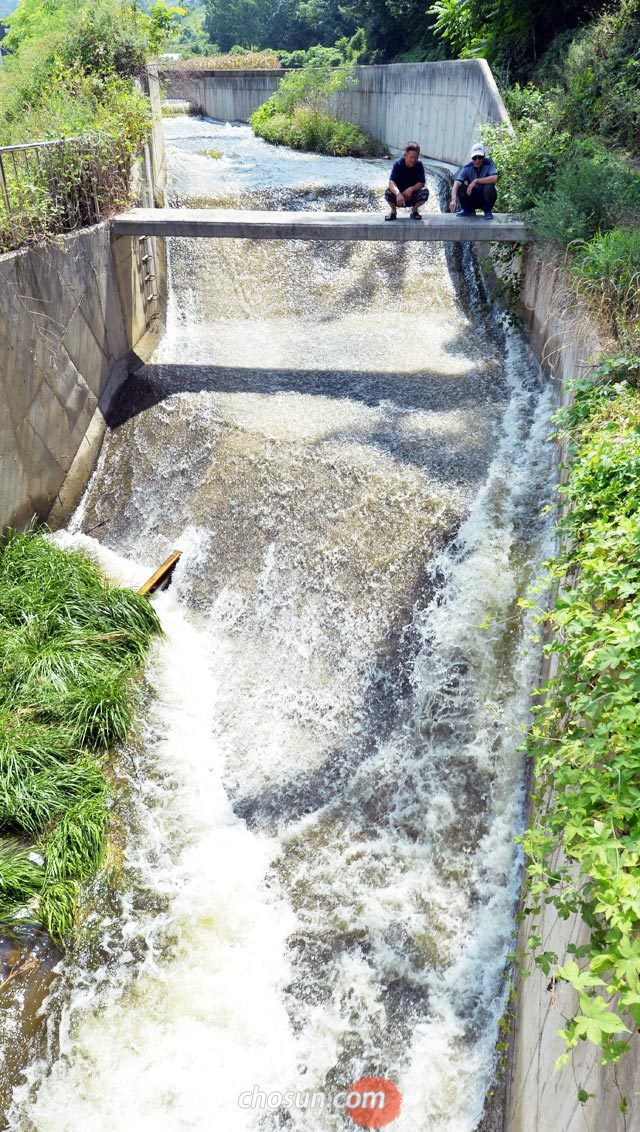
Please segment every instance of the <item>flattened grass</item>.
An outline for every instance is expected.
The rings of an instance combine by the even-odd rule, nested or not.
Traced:
[[[72,933],[81,883],[97,873],[104,858],[108,821],[108,790],[102,764],[106,750],[126,737],[131,723],[133,685],[153,636],[161,633],[158,618],[146,597],[108,585],[97,566],[82,553],[63,550],[34,531],[10,533],[0,553],[0,925],[26,919],[41,923],[59,945]]]

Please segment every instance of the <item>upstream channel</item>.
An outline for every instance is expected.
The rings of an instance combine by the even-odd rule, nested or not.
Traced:
[[[48,1034],[25,1055],[27,1079],[15,1091],[8,1126],[18,1132],[298,1132],[338,1132],[354,1124],[328,1101],[365,1073],[391,1078],[404,1094],[397,1132],[471,1132],[479,1127],[494,1071],[520,864],[512,839],[521,827],[525,786],[520,741],[539,662],[532,613],[517,605],[545,554],[549,534],[542,511],[550,493],[549,392],[520,334],[502,326],[486,301],[469,251],[435,244],[354,244],[173,240],[170,246],[170,293],[166,335],[149,363],[128,382],[115,409],[98,467],[64,541],[88,548],[114,577],[136,584],[175,547],[183,552],[172,588],[157,599],[167,636],[152,659],[136,743],[116,757],[122,799],[114,809],[116,840],[110,881],[97,886],[78,946],[60,962],[50,997]],[[267,147],[243,127],[178,116],[166,122],[173,199],[183,205],[274,208],[379,209],[389,162],[321,158]],[[311,1090],[325,1095],[328,1107],[301,1107]],[[438,209],[439,172],[432,171],[430,209]],[[300,1103],[277,1100],[292,1089]]]

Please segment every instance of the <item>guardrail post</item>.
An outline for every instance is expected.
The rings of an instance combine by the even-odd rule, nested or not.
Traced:
[[[11,204],[9,196],[2,154],[0,152],[0,182],[5,208],[9,218],[11,215]]]

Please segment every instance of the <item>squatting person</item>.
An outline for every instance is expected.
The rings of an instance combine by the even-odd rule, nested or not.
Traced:
[[[419,206],[428,200],[429,192],[425,185],[425,174],[423,164],[419,159],[420,149],[418,143],[411,141],[405,145],[402,157],[397,159],[393,165],[385,195],[385,199],[392,209],[385,217],[388,222],[396,219],[398,207],[411,207],[410,219],[420,220]]]
[[[455,212],[459,207],[463,216],[474,217],[477,209],[482,209],[486,219],[493,219],[492,209],[497,197],[496,185],[498,178],[497,170],[491,158],[487,156],[484,146],[477,142],[471,149],[470,161],[461,168],[454,179],[449,210]]]

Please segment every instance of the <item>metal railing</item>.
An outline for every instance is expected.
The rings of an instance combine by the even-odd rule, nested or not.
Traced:
[[[23,182],[25,177],[42,174],[43,168],[43,154],[47,151],[58,149],[73,144],[81,143],[84,139],[77,137],[73,138],[11,145],[0,147],[0,189],[5,212],[9,216],[16,211],[16,202],[12,202],[11,183],[15,186]]]
[[[128,194],[129,178],[128,160],[124,162],[115,139],[98,135],[84,136],[0,147],[0,252],[11,250],[47,236],[75,230],[98,222],[105,213],[122,204]]]

